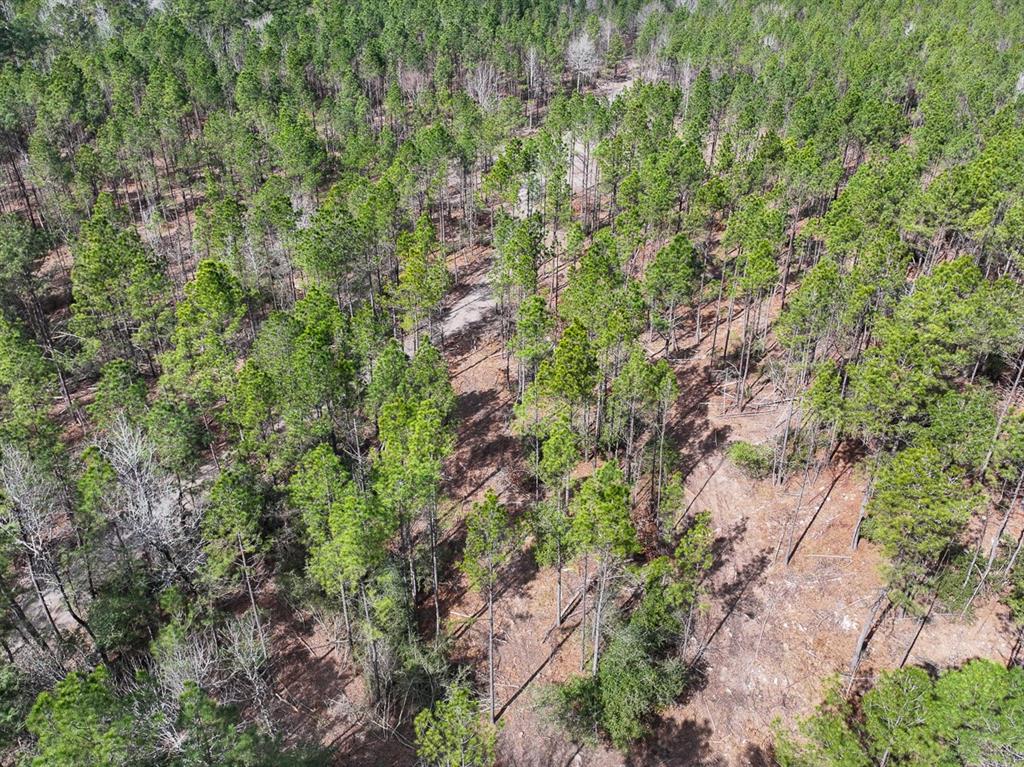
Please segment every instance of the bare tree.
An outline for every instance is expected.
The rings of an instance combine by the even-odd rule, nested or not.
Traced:
[[[115,523],[123,527],[125,537],[139,542],[146,553],[156,552],[163,564],[166,576],[176,575],[191,588],[193,574],[203,559],[198,539],[198,513],[184,514],[167,491],[167,482],[160,475],[153,444],[141,429],[119,413],[99,448],[114,469],[121,495],[119,506],[120,513]]]
[[[537,98],[537,92],[538,86],[542,84],[543,72],[540,60],[539,52],[536,46],[532,45],[526,51],[527,97],[528,102]],[[529,110],[529,116],[530,126],[532,129],[534,122],[534,117],[536,110],[535,103]]]
[[[400,64],[398,78],[399,87],[402,93],[413,102],[426,90],[429,85],[430,79],[423,71],[409,67]]]
[[[566,53],[566,60],[571,72],[575,75],[577,92],[580,88],[583,80],[589,80],[598,70],[600,60],[594,40],[586,31],[569,41]]]
[[[273,690],[269,682],[269,659],[262,638],[260,624],[252,612],[230,619],[218,630],[209,628],[192,632],[184,632],[157,646],[152,657],[135,667],[138,673],[119,676],[118,686],[125,698],[134,702],[136,720],[154,722],[157,734],[151,756],[158,758],[180,754],[189,734],[189,727],[181,727],[181,702],[189,688],[197,688],[220,703],[253,706],[261,726],[269,732],[271,727],[270,701]]]
[[[492,112],[498,102],[498,76],[496,68],[490,61],[482,60],[476,64],[468,78],[467,90],[472,99],[486,112]]]
[[[243,615],[229,620],[222,632],[222,643],[229,679],[233,683],[234,693],[239,701],[252,702],[265,729],[271,732],[270,701],[272,689],[269,679],[270,675],[269,655],[262,624],[256,611],[250,610]]]
[[[206,631],[187,635],[183,639],[161,645],[155,656],[151,676],[166,698],[179,699],[190,684],[195,684],[209,691],[217,691],[226,683],[220,671],[220,662],[216,639],[212,632]]]
[[[68,668],[74,658],[75,652],[74,648],[66,644],[58,644],[50,646],[46,649],[34,644],[25,644],[17,653],[17,666],[19,670],[27,679],[32,686],[37,687],[41,690],[50,688],[66,676]]]
[[[9,447],[4,449],[0,469],[0,483],[9,502],[3,510],[3,521],[13,532],[15,545],[25,554],[26,570],[35,596],[56,638],[60,640],[62,636],[44,594],[41,578],[42,564],[47,561],[48,554],[44,540],[56,525],[51,517],[52,501],[55,490],[45,476],[40,474],[25,453],[19,449]]]
[[[0,482],[9,502],[3,512],[6,522],[14,532],[16,544],[25,552],[27,571],[35,594],[56,637],[61,640],[62,635],[44,595],[42,578],[51,586],[56,587],[67,614],[89,637],[105,663],[107,658],[90,625],[76,606],[71,594],[74,586],[61,570],[58,558],[52,550],[54,533],[59,529],[58,512],[66,507],[66,499],[62,497],[61,488],[52,474],[38,464],[25,452],[18,447],[6,446],[0,461]]]
[[[186,692],[193,686],[214,697],[222,695],[228,683],[228,675],[223,657],[218,647],[216,634],[211,629],[175,637],[170,641],[160,643],[151,658],[136,667],[136,673],[119,676],[118,688],[135,707],[135,720],[153,722],[156,735],[150,756],[158,760],[181,753],[189,735],[188,727],[180,727],[181,701]]]
[[[648,52],[643,58],[641,64],[641,78],[648,82],[658,82],[663,78],[664,60],[663,53],[668,44],[668,34],[666,30],[662,29],[652,42]]]
[[[684,104],[683,109],[683,113],[684,119],[687,115],[689,101],[693,85],[699,73],[697,69],[693,64],[691,59],[688,55],[679,68],[678,73],[678,84],[683,93]]]

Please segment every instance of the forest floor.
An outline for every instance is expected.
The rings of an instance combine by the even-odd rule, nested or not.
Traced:
[[[538,706],[538,691],[579,671],[580,652],[576,613],[555,628],[555,571],[537,569],[527,552],[512,564],[496,603],[496,697],[502,729],[499,751],[502,765],[678,766],[717,765],[769,765],[773,719],[788,723],[814,709],[831,676],[850,686],[849,665],[857,640],[881,587],[879,555],[868,542],[850,550],[866,482],[851,457],[840,451],[829,467],[804,479],[802,471],[783,486],[747,478],[725,459],[724,448],[732,438],[766,444],[783,430],[789,407],[768,385],[740,413],[713,382],[709,333],[695,346],[691,324],[684,323],[679,336],[687,340],[672,359],[682,393],[672,412],[670,430],[685,483],[685,515],[710,511],[714,530],[714,564],[708,580],[702,624],[689,651],[702,649],[700,671],[683,700],[666,712],[650,740],[627,757],[602,747],[576,750],[546,722]],[[480,247],[459,255],[460,277],[447,304],[444,351],[458,397],[456,449],[446,468],[450,539],[462,537],[460,523],[470,505],[492,486],[515,514],[524,512],[533,498],[533,482],[526,470],[521,443],[510,431],[515,383],[508,384],[494,304],[485,285],[491,252]],[[978,605],[972,622],[933,611],[910,650],[906,663],[942,668],[979,656],[1007,660],[1011,650],[1003,609],[987,601]],[[473,666],[481,680],[486,678],[486,633],[480,597],[463,588],[441,596],[446,625],[455,639],[455,659]],[[889,611],[877,620],[854,684],[881,669],[899,666],[920,625],[919,619]],[[575,571],[564,573],[566,605],[580,584]],[[710,331],[715,316],[706,308],[702,325]],[[743,317],[733,319],[733,339],[738,341]],[[789,565],[785,555],[796,540],[800,543]]]

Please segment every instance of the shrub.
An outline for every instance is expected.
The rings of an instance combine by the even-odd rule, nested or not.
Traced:
[[[685,672],[682,664],[676,659],[660,660],[652,654],[648,638],[632,624],[625,626],[612,638],[600,661],[598,675],[568,679],[565,683],[548,688],[541,701],[553,718],[575,742],[587,744],[595,742],[598,734],[607,737],[616,748],[623,749],[647,735],[652,717],[678,697],[685,685]]]
[[[770,448],[765,445],[755,445],[742,441],[736,441],[729,444],[727,451],[727,456],[746,476],[756,480],[764,479],[770,474],[772,465],[772,454]]]

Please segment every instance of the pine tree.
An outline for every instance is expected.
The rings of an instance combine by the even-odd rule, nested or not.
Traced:
[[[144,247],[134,230],[123,229],[117,224],[113,202],[109,195],[101,195],[97,201],[91,219],[83,225],[75,250],[74,266],[71,274],[73,299],[71,329],[82,340],[85,353],[93,359],[102,351],[117,350],[126,358],[132,360],[138,355],[147,356],[153,347],[159,347],[167,335],[170,324],[170,287],[160,264]]]
[[[490,722],[495,722],[494,628],[494,600],[500,574],[511,558],[518,546],[518,538],[513,524],[505,507],[501,505],[496,494],[492,489],[488,489],[482,501],[475,504],[467,520],[467,536],[461,568],[466,574],[472,587],[484,594],[487,606],[488,634],[488,681]]]
[[[593,609],[594,615],[592,627],[592,674],[596,674],[599,663],[604,614],[610,597],[609,590],[617,574],[617,570],[623,559],[639,551],[639,545],[630,516],[630,489],[619,467],[613,462],[607,462],[584,482],[572,503],[573,525],[570,539],[575,550],[584,556],[584,599],[582,609],[585,627],[586,609],[585,595],[590,586],[588,582],[588,560],[592,555],[596,560],[596,592]],[[586,629],[580,632],[585,649]]]
[[[496,760],[496,733],[494,727],[480,722],[478,706],[465,685],[453,684],[448,689],[445,698],[417,715],[415,722],[417,753],[424,762],[434,767],[492,767]]]

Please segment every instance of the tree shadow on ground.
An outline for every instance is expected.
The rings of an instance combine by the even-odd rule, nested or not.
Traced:
[[[401,742],[396,738],[385,738],[376,731],[367,731],[352,738],[349,742],[335,750],[331,763],[336,767],[414,767],[419,764],[414,748]]]
[[[712,564],[707,573],[708,578],[714,577],[730,560],[732,555],[736,549],[738,542],[742,540],[746,534],[748,526],[747,520],[744,518],[737,522],[721,534],[715,537],[711,545]]]
[[[502,602],[510,597],[521,596],[538,572],[537,564],[530,551],[522,551],[515,556],[509,566],[502,571],[494,594],[495,612],[501,614],[504,619],[511,616],[514,620],[517,616],[506,611]],[[451,640],[458,640],[478,620],[484,617],[487,608],[486,601],[481,597],[481,605],[474,613],[461,619],[461,623],[451,634]],[[453,588],[442,596],[442,617],[447,616],[452,606],[460,603],[466,594],[465,588]]]
[[[715,392],[716,384],[709,376],[697,375],[679,382],[680,396],[676,406],[670,415],[666,431],[666,439],[677,448],[679,469],[685,474],[690,473],[697,464],[725,443],[731,430],[727,425],[709,429],[709,401]]]
[[[499,742],[499,746],[497,764],[503,767],[573,767],[577,755],[582,753],[582,747],[570,741],[561,733],[553,729],[542,738],[532,737],[533,745],[528,753],[516,754],[514,746],[504,741]],[[585,758],[582,764],[586,764]]]
[[[717,598],[730,603],[730,610],[734,609],[750,586],[763,575],[771,564],[771,548],[766,548],[757,553],[754,557],[739,568],[731,579],[713,588],[712,593]]]
[[[459,396],[457,400],[454,419],[458,425],[457,448],[443,487],[443,492],[459,501],[467,501],[484,488],[496,472],[506,467],[505,457],[517,447],[515,438],[507,433],[498,419],[510,403],[497,388],[471,391]],[[455,494],[455,490],[462,487],[469,472],[494,466],[495,471],[489,474],[468,491]]]
[[[651,736],[643,743],[631,750],[625,761],[626,767],[727,767],[727,763],[720,757],[713,755],[710,743],[712,728],[707,721],[686,720],[682,721],[665,720],[657,723]]]
[[[472,353],[478,350],[486,344],[486,336],[494,320],[488,313],[464,325],[456,331],[447,333],[443,339],[442,350],[444,354],[458,370],[452,372],[465,372],[465,369],[458,369]]]
[[[744,750],[740,763],[741,767],[775,767],[776,763],[773,751],[770,745],[766,747],[756,744],[748,744]]]

